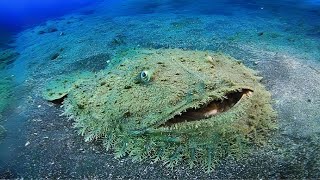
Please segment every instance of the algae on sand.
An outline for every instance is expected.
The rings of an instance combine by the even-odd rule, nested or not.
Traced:
[[[2,78],[0,80],[0,98],[1,96],[0,103],[0,112],[1,112],[5,109],[9,102],[12,97],[11,91],[12,87],[12,81],[11,77],[7,76],[5,73],[1,73],[0,71],[0,75]]]
[[[5,69],[16,60],[19,55],[20,54],[13,49],[0,49],[0,97],[0,124],[2,120],[2,113],[12,99],[12,94],[13,82],[11,77],[6,73]],[[1,124],[0,126],[0,143],[3,138],[4,138],[5,134],[5,129]]]
[[[212,171],[218,162],[228,156],[239,157],[249,152],[252,146],[264,144],[272,131],[276,128],[275,113],[271,105],[271,95],[265,89],[256,73],[231,57],[222,54],[199,51],[185,51],[178,49],[162,49],[158,50],[150,49],[142,49],[138,50],[130,50],[115,57],[111,62],[117,62],[116,64],[89,77],[85,81],[81,80],[66,91],[64,96],[56,96],[57,99],[44,96],[47,100],[52,101],[64,98],[65,114],[76,121],[74,126],[86,141],[102,139],[105,147],[113,149],[117,158],[128,154],[135,160],[150,159],[154,161],[162,160],[168,167],[173,167],[185,160],[191,166],[200,165],[207,171]],[[50,94],[55,93],[53,88],[45,88],[44,94]]]
[[[0,98],[1,96],[0,103],[0,124],[2,121],[2,113],[8,105],[12,99],[12,90],[13,86],[11,77],[10,77],[5,73],[2,71],[0,71],[0,76],[2,77],[0,80]],[[5,130],[3,126],[1,124],[0,127],[0,143],[2,138],[3,139],[4,138]]]
[[[20,54],[13,49],[9,49],[1,50],[0,48],[0,70],[3,70],[7,66],[13,63],[19,55]]]
[[[5,128],[1,125],[0,126],[0,144],[5,136],[5,132],[6,132]]]

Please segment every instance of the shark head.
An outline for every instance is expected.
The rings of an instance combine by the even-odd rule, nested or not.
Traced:
[[[260,83],[260,79],[255,72],[229,56],[217,53],[211,53],[200,51],[187,51],[176,49],[156,50],[139,49],[141,50],[130,50],[117,55],[113,60],[114,64],[109,68],[100,72],[77,81],[64,94],[64,100],[65,114],[73,118],[79,133],[84,136],[86,141],[91,141],[97,139],[103,139],[105,147],[114,149],[117,158],[128,154],[135,160],[149,159],[162,160],[169,166],[174,166],[180,162],[188,161],[190,165],[201,164],[210,171],[218,161],[229,155],[238,155],[244,153],[244,149],[250,145],[263,143],[266,138],[275,127],[275,114],[271,105],[271,96]],[[45,94],[54,94],[54,88]]]

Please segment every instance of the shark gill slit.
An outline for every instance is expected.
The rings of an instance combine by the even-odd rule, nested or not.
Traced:
[[[185,111],[187,112],[183,112],[179,115],[177,115],[172,118],[168,120],[163,124],[160,126],[165,127],[166,127],[174,125],[174,124],[186,122],[197,121],[204,119],[206,119],[216,115],[227,111],[237,104],[241,99],[244,96],[251,96],[253,92],[252,90],[248,89],[241,89],[241,90],[230,92],[226,94],[224,99],[222,100],[214,100],[196,109],[190,108]]]

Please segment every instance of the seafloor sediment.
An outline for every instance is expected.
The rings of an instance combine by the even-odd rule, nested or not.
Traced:
[[[249,10],[238,7],[231,12],[206,15],[197,14],[161,13],[113,17],[105,14],[102,3],[99,7],[92,7],[90,13],[75,13],[23,31],[17,37],[15,47],[20,56],[6,71],[15,78],[15,84],[12,103],[2,114],[7,134],[1,147],[0,178],[142,178],[147,179],[194,178],[320,178],[320,146],[319,142],[320,124],[320,67],[319,62],[320,52],[319,39],[314,32],[316,27],[298,18],[287,19],[276,13],[268,14],[260,9]],[[100,142],[87,143],[72,129],[73,121],[61,116],[62,108],[44,100],[41,93],[45,84],[59,75],[79,71],[89,71],[96,72],[109,66],[111,60],[115,53],[134,47],[143,48],[177,48],[193,50],[221,51],[234,57],[255,70],[264,78],[262,82],[272,94],[274,107],[278,113],[279,129],[267,146],[256,150],[245,159],[237,160],[228,158],[219,165],[214,172],[208,174],[196,168],[190,170],[185,164],[173,169],[163,167],[162,163],[132,163],[129,158],[115,159],[111,151],[105,151]]]

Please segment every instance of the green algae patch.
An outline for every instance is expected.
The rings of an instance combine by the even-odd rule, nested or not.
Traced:
[[[65,75],[61,75],[56,78],[52,81],[50,81],[46,84],[45,88],[42,93],[43,98],[49,101],[53,101],[61,99],[65,97],[73,88],[77,87],[77,85],[84,81],[88,79],[90,79],[93,74],[89,72],[77,72]]]
[[[2,77],[0,80],[0,117],[0,123],[2,123],[2,113],[7,107],[12,100],[12,96],[13,82],[12,78],[2,71],[0,71],[0,76]],[[0,143],[5,136],[5,130],[3,126],[1,124],[0,126]]]
[[[4,50],[0,50],[0,70],[4,69],[6,66],[11,64],[16,60],[19,55],[20,54],[13,49],[6,49]]]
[[[5,132],[6,132],[5,128],[1,125],[0,126],[0,144],[5,137]]]
[[[78,82],[75,88],[68,88],[68,91],[62,91],[67,95],[63,103],[65,110],[64,114],[75,120],[74,126],[86,141],[102,140],[106,149],[113,149],[116,157],[118,158],[128,155],[135,161],[141,161],[147,159],[155,161],[162,161],[167,167],[174,167],[186,161],[191,167],[200,166],[209,173],[220,161],[228,156],[239,158],[250,152],[251,148],[264,144],[273,130],[276,129],[276,115],[271,105],[271,95],[260,82],[261,77],[257,76],[255,72],[234,59],[223,54],[198,51],[186,51],[178,49],[170,49],[150,50],[141,49],[139,50],[130,50],[115,57],[111,62],[120,62],[96,74],[85,81]],[[55,93],[54,89],[50,92]]]
[[[11,92],[13,87],[13,83],[11,77],[7,76],[5,73],[1,73],[0,71],[0,75],[2,78],[0,80],[0,98],[1,96],[0,103],[0,113],[5,109],[11,100],[12,98],[12,92]]]

